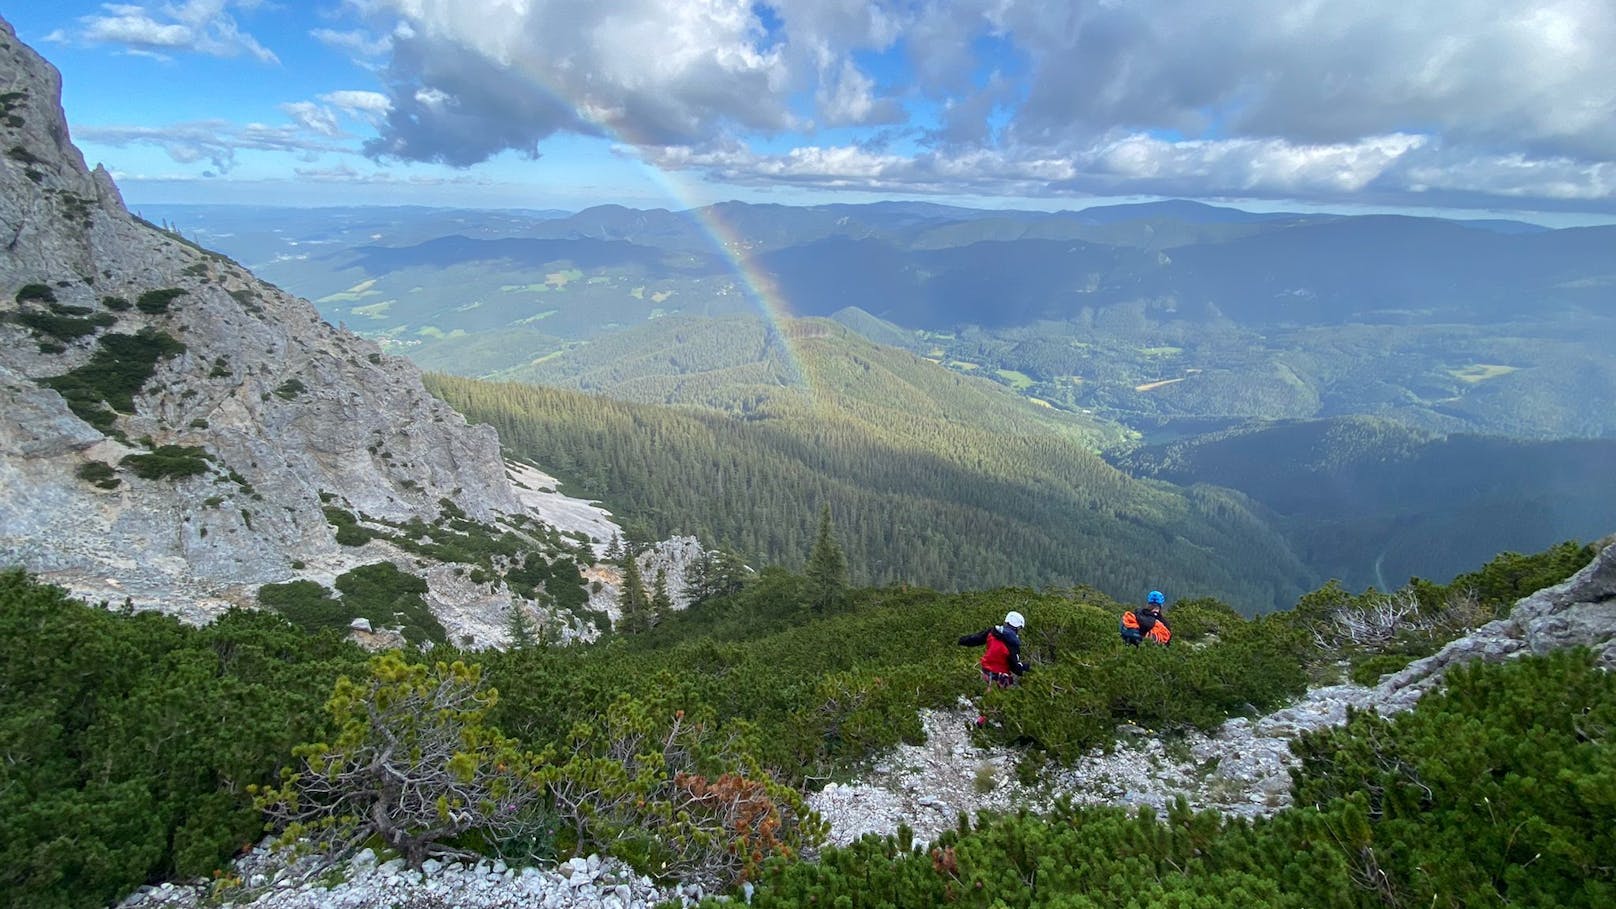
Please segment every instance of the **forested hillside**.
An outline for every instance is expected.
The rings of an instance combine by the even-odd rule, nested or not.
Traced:
[[[642,536],[689,532],[765,563],[798,565],[807,553],[820,508],[828,504],[858,581],[973,589],[1011,583],[1049,585],[1087,583],[1130,601],[1152,587],[1218,595],[1258,611],[1285,607],[1312,579],[1279,539],[1236,496],[1206,487],[1186,491],[1129,478],[1094,455],[1093,425],[1023,403],[993,384],[950,375],[913,357],[816,355],[813,343],[844,344],[845,329],[830,327],[823,338],[797,345],[810,394],[778,389],[732,402],[738,413],[638,405],[561,390],[433,376],[429,387],[470,419],[494,425],[510,455],[539,463],[570,484],[569,493],[601,499]]]
[[[1238,490],[1274,512],[1300,558],[1321,577],[1337,577],[1349,586],[1391,589],[1416,574],[1445,579],[1499,550],[1535,551],[1567,537],[1592,538],[1609,531],[1616,508],[1616,485],[1608,481],[1616,458],[1616,441],[1601,439],[1535,441],[1424,432],[1385,420],[1362,417],[1263,425],[1134,450],[1118,461],[1125,470],[1182,484],[1209,483]]]

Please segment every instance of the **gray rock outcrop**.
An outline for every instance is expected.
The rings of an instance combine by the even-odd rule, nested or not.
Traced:
[[[341,865],[321,883],[306,880],[295,864],[287,867],[279,855],[261,846],[235,864],[233,871],[241,877],[240,885],[211,892],[204,886],[166,884],[139,890],[119,904],[119,909],[199,909],[203,907],[249,907],[256,909],[371,909],[377,907],[429,909],[641,909],[695,895],[671,888],[663,888],[619,862],[595,855],[574,858],[551,869],[509,867],[505,862],[490,859],[475,863],[427,861],[420,872],[409,870],[399,858],[381,862],[369,848]]]
[[[1442,648],[1438,653],[1410,664],[1403,670],[1384,679],[1377,688],[1377,701],[1391,709],[1408,709],[1427,691],[1440,684],[1449,666],[1478,659],[1493,662],[1529,654],[1540,654],[1559,649],[1580,646],[1592,648],[1603,667],[1616,670],[1616,542],[1607,542],[1589,564],[1561,584],[1538,591],[1518,601],[1506,617],[1483,625]]]
[[[257,279],[236,263],[131,216],[105,170],[91,170],[72,143],[60,102],[61,76],[0,21],[0,179],[0,566],[19,565],[84,597],[173,612],[200,623],[232,605],[252,605],[262,584],[307,578],[327,585],[345,570],[385,559],[428,581],[427,602],[456,642],[501,644],[513,598],[501,585],[467,583],[461,572],[377,540],[358,547],[338,545],[323,507],[329,504],[385,522],[432,522],[445,515],[446,501],[472,521],[488,523],[513,515],[579,525],[599,548],[619,530],[606,514],[560,495],[526,502],[508,475],[492,428],[472,425],[425,391],[416,367],[322,321],[313,306]],[[201,469],[147,479],[123,459],[162,450],[189,451],[205,461]],[[128,355],[110,356],[109,337],[152,354],[156,361],[144,377]],[[75,377],[81,400],[65,398],[61,376]]]

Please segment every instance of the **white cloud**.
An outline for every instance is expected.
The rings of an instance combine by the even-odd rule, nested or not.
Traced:
[[[177,163],[189,164],[206,161],[223,173],[235,167],[237,151],[250,150],[294,153],[306,158],[329,152],[348,153],[353,151],[320,138],[310,138],[300,126],[272,126],[254,123],[240,125],[218,120],[208,120],[154,127],[134,126],[76,126],[73,131],[76,139],[118,147],[133,145],[147,145],[161,148]]]
[[[377,71],[382,91],[333,91],[282,106],[303,141],[325,142],[374,127],[371,156],[471,166],[509,149],[533,157],[556,132],[603,137],[658,166],[724,181],[926,193],[1240,195],[1272,198],[1538,200],[1616,207],[1616,2],[1605,0],[936,0],[341,0],[350,21],[309,33]],[[120,43],[133,53],[267,53],[230,18],[262,0],[155,1],[106,5],[66,38]],[[208,146],[189,143],[179,152],[214,160]],[[790,151],[763,153],[788,139]],[[815,144],[833,128],[834,145]]]
[[[375,57],[388,53],[392,48],[392,40],[390,36],[375,36],[368,32],[361,30],[342,31],[322,28],[312,30],[309,35],[327,45],[363,57]]]
[[[831,125],[884,123],[901,117],[897,100],[881,95],[874,80],[849,60],[853,49],[884,47],[897,37],[901,17],[865,0],[792,0],[769,5],[778,21],[765,22],[753,0],[598,0],[589,4],[555,0],[368,0],[362,5],[375,32],[392,33],[391,59],[384,76],[393,107],[373,154],[469,165],[509,148],[534,155],[538,142],[559,131],[607,136],[645,145],[686,144],[742,134],[774,134],[806,129],[819,120]],[[818,110],[801,110],[800,99],[818,97]]]
[[[330,109],[310,101],[279,104],[280,109],[306,130],[321,135],[334,138],[343,135],[334,114]]]
[[[390,109],[391,103],[386,96],[376,92],[359,90],[339,90],[318,95],[317,101],[286,102],[279,105],[279,109],[288,115],[301,129],[313,134],[333,139],[351,138],[339,122],[339,113],[373,126],[378,125]]]
[[[80,17],[77,32],[52,32],[54,40],[120,45],[133,53],[167,60],[173,53],[192,52],[221,57],[232,57],[245,54],[265,63],[279,63],[278,57],[249,34],[241,30],[227,10],[232,7],[251,11],[260,5],[259,0],[188,0],[182,3],[167,3],[155,8],[137,4],[102,4],[99,13]]]
[[[839,71],[835,77],[822,83],[816,95],[819,113],[825,125],[836,126],[884,124],[899,122],[903,117],[903,109],[895,99],[876,97],[874,80],[862,72],[849,60],[844,60]]]
[[[712,149],[677,146],[643,149],[619,148],[621,154],[637,155],[661,169],[698,172],[713,180],[752,186],[787,184],[829,190],[957,195],[1048,197],[1128,194],[1345,201],[1372,198],[1378,201],[1476,206],[1530,200],[1583,204],[1583,208],[1616,209],[1616,164],[1534,159],[1518,154],[1489,155],[1448,150],[1420,135],[1394,133],[1345,143],[1299,144],[1277,139],[1168,141],[1135,132],[1109,137],[1072,152],[1046,148],[970,148],[902,155],[850,146],[801,146],[780,154],[759,154],[736,142]]]
[[[384,95],[378,92],[358,90],[340,90],[322,94],[318,97],[321,101],[348,112],[352,113],[385,114],[391,107],[389,99]]]
[[[1607,159],[1616,151],[1616,8],[1609,0],[1278,0],[1137,0],[1127,3],[1049,3],[1038,0],[1001,0],[995,21],[1026,55],[1032,74],[1013,129],[1022,141],[1042,142],[1091,137],[1112,129],[1177,130],[1193,138],[1273,137],[1296,143],[1348,142],[1395,132],[1418,131],[1480,146],[1502,145],[1533,153]]]

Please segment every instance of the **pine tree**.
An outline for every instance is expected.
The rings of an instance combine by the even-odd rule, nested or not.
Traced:
[[[620,630],[627,633],[637,633],[648,628],[650,624],[650,603],[644,587],[640,570],[635,557],[631,553],[623,555],[623,572],[622,589],[619,600],[621,609]]]
[[[659,567],[656,574],[650,602],[650,611],[653,624],[659,624],[669,616],[673,610],[673,604],[668,590],[666,569]]]
[[[847,584],[847,568],[844,554],[833,533],[830,511],[827,504],[822,511],[820,526],[816,540],[810,554],[806,571],[811,607],[816,611],[823,612],[844,594]]]
[[[537,637],[534,630],[534,624],[528,615],[525,606],[519,603],[512,604],[507,630],[511,639],[511,645],[512,649],[531,647],[537,643]]]
[[[618,534],[614,533],[608,546],[604,553],[604,557],[609,560],[617,560],[622,558],[624,553],[624,548],[621,538]]]

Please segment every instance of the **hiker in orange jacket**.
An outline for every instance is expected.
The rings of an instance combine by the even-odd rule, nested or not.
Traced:
[[[1170,642],[1171,630],[1162,614],[1165,598],[1161,591],[1153,590],[1148,594],[1146,605],[1136,612],[1131,610],[1123,613],[1120,630],[1123,642],[1136,647],[1145,640],[1164,646]]]

